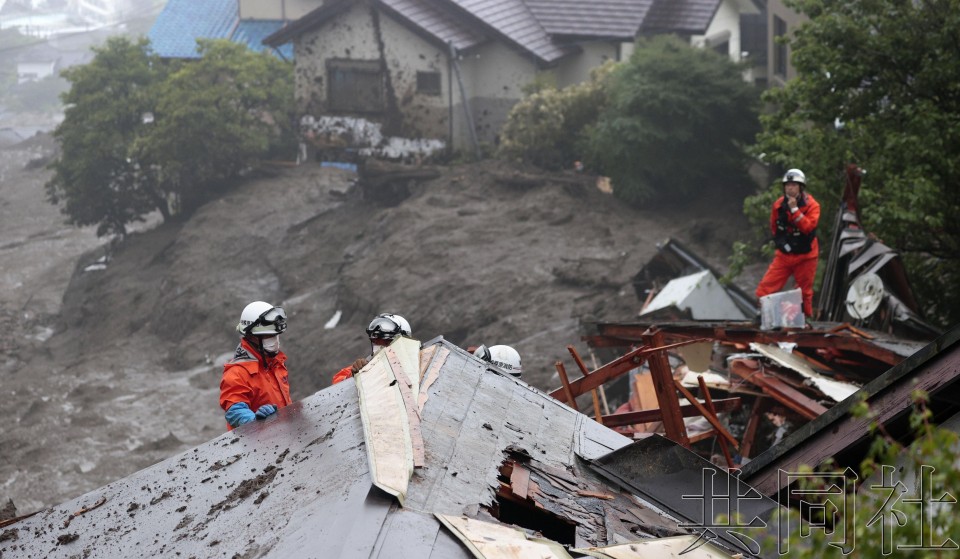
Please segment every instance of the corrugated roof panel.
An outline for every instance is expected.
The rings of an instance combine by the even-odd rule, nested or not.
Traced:
[[[647,14],[642,26],[642,30],[669,31],[696,34],[701,34],[705,33],[722,0],[656,0]]]
[[[262,44],[263,39],[282,28],[286,23],[282,20],[241,20],[237,26],[231,38],[235,42],[246,44],[252,50],[256,52],[272,52],[275,50]],[[288,60],[292,60],[294,55],[293,44],[285,44],[278,49],[284,59]]]
[[[636,35],[654,0],[523,0],[546,31],[552,35],[573,36],[606,37],[629,39]]]
[[[218,39],[229,38],[238,21],[238,14],[236,0],[169,0],[148,33],[148,38],[155,53],[164,58],[199,58],[196,41],[201,38]]]

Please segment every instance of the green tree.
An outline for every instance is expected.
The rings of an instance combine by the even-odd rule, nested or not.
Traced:
[[[181,209],[189,211],[205,201],[260,160],[279,153],[289,157],[295,151],[292,65],[265,53],[254,53],[242,45],[223,40],[200,42],[201,60],[185,64],[161,85],[154,113],[155,120],[150,132],[135,145],[139,157],[158,169],[161,188],[178,200]]]
[[[813,500],[816,494],[824,495],[823,508],[808,506],[806,512],[814,517],[801,520],[797,510],[789,511],[792,530],[786,542],[789,547],[786,557],[801,559],[825,558],[878,559],[901,556],[931,559],[956,555],[960,521],[957,498],[960,493],[960,471],[956,466],[960,453],[960,438],[955,431],[932,424],[927,394],[917,390],[914,394],[915,407],[910,416],[912,441],[907,447],[890,436],[876,420],[876,412],[863,401],[853,411],[853,415],[870,420],[874,438],[868,455],[860,466],[856,490],[837,495],[835,480],[845,476],[830,461],[816,470],[818,474],[832,473],[833,479],[811,475],[809,483],[802,484],[808,499]],[[768,541],[769,549],[783,549],[783,542]],[[927,549],[907,549],[902,546],[925,545]],[[812,473],[813,469],[801,466],[798,471]],[[941,549],[935,548],[951,540],[953,544]],[[802,523],[814,527],[805,532],[801,527]],[[837,514],[832,518],[824,518],[824,512]],[[848,554],[843,552],[841,542],[847,547]],[[830,532],[816,526],[828,526]]]
[[[60,203],[70,222],[77,225],[98,224],[98,235],[125,234],[127,225],[158,209],[167,220],[176,212],[190,211],[263,159],[277,153],[292,154],[295,147],[291,65],[227,41],[202,42],[200,61],[162,64],[150,53],[148,41],[113,38],[98,49],[92,63],[63,72],[72,87],[62,98],[66,106],[65,118],[55,132],[62,154],[51,166],[55,174],[46,186],[52,203]]]
[[[611,177],[615,194],[627,201],[636,204],[655,199],[677,199],[714,190],[743,189],[747,184],[745,146],[754,142],[759,126],[757,119],[759,92],[742,78],[743,68],[711,50],[695,49],[672,35],[639,40],[631,58],[612,72],[608,89],[608,102],[589,137],[591,165]]]
[[[770,90],[765,98],[776,110],[762,119],[763,129],[755,149],[778,168],[799,167],[806,172],[811,190],[824,205],[823,237],[831,223],[843,185],[843,170],[846,163],[856,163],[867,171],[861,192],[863,226],[900,252],[912,273],[911,279],[926,316],[944,326],[960,321],[960,218],[960,99],[960,65],[953,62],[960,56],[960,0],[926,0],[918,3],[905,0],[787,0],[787,4],[810,17],[789,42],[798,77],[781,89]],[[762,224],[778,185],[746,202],[745,211],[756,221]]]
[[[524,89],[529,94],[512,108],[501,131],[500,156],[533,164],[542,168],[556,170],[570,167],[574,161],[583,159],[586,148],[584,141],[586,128],[595,123],[606,102],[606,77],[614,66],[612,62],[595,69],[589,81],[559,89],[549,83],[546,75],[542,75]]]
[[[166,202],[146,168],[133,158],[131,149],[137,137],[143,133],[143,114],[153,106],[155,86],[162,77],[144,39],[134,42],[122,37],[110,38],[102,47],[94,48],[95,56],[90,64],[66,69],[62,74],[72,87],[61,97],[66,107],[64,120],[53,133],[61,148],[60,157],[51,165],[54,175],[46,186],[49,199],[54,204],[62,203],[62,209],[70,223],[80,226],[98,224],[97,235],[125,234],[126,226],[156,208],[166,211]]]

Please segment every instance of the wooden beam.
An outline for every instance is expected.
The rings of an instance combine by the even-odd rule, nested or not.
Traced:
[[[603,416],[603,421],[604,425],[610,427],[662,421],[662,414],[660,408],[640,411],[616,413]],[[717,413],[723,413],[735,411],[741,406],[741,398],[727,398],[713,401]],[[690,404],[680,405],[680,413],[682,417],[689,417],[700,416],[700,412],[697,408]]]
[[[660,324],[656,326],[662,330],[665,341],[678,341],[696,337],[747,344],[752,342],[771,344],[779,342],[791,342],[805,348],[830,348],[856,352],[892,366],[902,361],[904,357],[857,335],[844,335],[833,333],[828,330],[784,330],[762,331],[751,323],[717,323],[712,325],[678,324]],[[597,324],[599,335],[584,338],[592,347],[613,347],[629,345],[643,339],[643,334],[650,325],[636,324]]]
[[[579,379],[570,383],[572,394],[576,397],[602,385],[611,380],[639,366],[652,353],[703,341],[707,339],[691,339],[674,344],[652,347],[645,345],[639,347],[591,372],[588,376]],[[562,401],[564,396],[564,387],[559,387],[548,394],[554,398]]]
[[[664,345],[662,335],[657,329],[644,334],[643,342],[647,347],[660,348],[647,357],[660,409],[663,413],[662,419],[666,436],[675,442],[689,448],[690,443],[680,409],[679,399],[676,392],[673,376],[665,350],[660,347]]]
[[[732,444],[735,448],[739,448],[739,443],[726,429],[713,414],[690,393],[680,382],[675,380],[674,383],[676,387],[690,403],[697,407],[701,414],[713,427],[717,432],[720,435]]]
[[[757,397],[754,401],[745,431],[741,444],[740,454],[742,457],[749,458],[753,449],[753,445],[760,420],[763,416],[763,412],[766,405],[767,397]]]
[[[562,389],[568,405],[575,410],[579,411],[569,380],[562,362],[558,361],[555,364],[556,369],[561,380],[562,385]]]
[[[760,388],[764,392],[785,406],[809,420],[816,418],[826,412],[827,408],[792,387],[781,379],[771,375],[767,375],[760,369],[749,366],[748,359],[734,359],[729,362],[728,370],[752,384]]]
[[[706,408],[710,411],[713,417],[719,421],[718,415],[714,406],[711,395],[702,375],[698,375],[698,383],[704,399]],[[735,467],[724,437],[718,437],[717,441],[720,445],[723,454],[727,463],[728,469]]]

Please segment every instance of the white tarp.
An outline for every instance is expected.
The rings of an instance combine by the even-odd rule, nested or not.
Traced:
[[[647,308],[641,312],[641,316],[663,308],[674,306],[681,310],[690,310],[692,317],[696,320],[743,320],[748,319],[736,305],[723,287],[716,279],[708,269],[693,274],[671,280],[651,301]]]

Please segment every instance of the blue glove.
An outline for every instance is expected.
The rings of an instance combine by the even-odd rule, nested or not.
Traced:
[[[247,403],[236,403],[228,409],[225,415],[226,421],[234,428],[253,421],[256,419],[254,412],[250,410]]]
[[[276,413],[277,409],[276,405],[270,404],[266,404],[261,406],[256,412],[255,415],[257,419],[264,419],[272,414]]]

